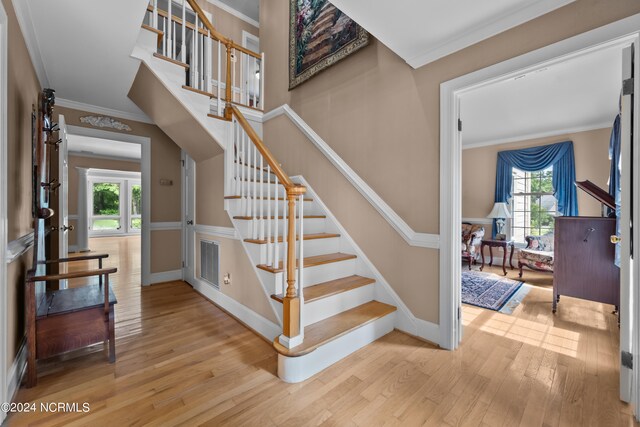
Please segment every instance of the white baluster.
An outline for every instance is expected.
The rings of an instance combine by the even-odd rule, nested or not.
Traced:
[[[175,56],[173,48],[174,47],[173,38],[173,30],[172,32],[173,27],[172,4],[173,0],[168,0],[168,6],[167,10],[168,16],[168,32],[164,34],[167,38],[167,52],[166,56],[170,56],[173,59]]]
[[[200,55],[198,39],[199,39],[199,30],[198,32],[199,24],[199,17],[196,13],[195,19],[194,40],[195,40],[194,51],[194,63],[190,66],[194,67],[194,81],[192,87],[199,89],[199,79],[200,77],[198,71],[199,57]]]
[[[181,61],[186,64],[186,23],[187,25],[186,16],[186,0],[182,0],[182,27],[181,38],[182,36],[181,45]]]
[[[260,83],[259,81],[260,87],[259,97],[260,105],[260,109],[264,110],[264,98],[265,66],[265,56],[264,51],[261,55],[260,68],[259,66],[260,74]]]
[[[163,26],[162,24],[163,37],[162,42],[163,40],[162,47],[162,55],[166,56],[167,48],[167,31],[166,18],[162,17]]]
[[[190,81],[189,86],[193,88],[197,87],[196,86],[195,79],[195,68],[194,64],[196,60],[196,35],[197,33],[194,29],[191,44],[191,58],[189,71],[190,75]]]
[[[253,199],[252,213],[253,217],[253,239],[258,239],[258,226],[256,214],[257,213],[258,193],[258,188],[257,190],[258,183],[257,174],[258,172],[257,167],[258,163],[257,158],[257,154],[258,154],[256,145],[252,143],[253,147],[253,162],[252,166],[253,172],[253,186],[254,190]]]
[[[235,122],[234,129],[234,136],[235,152],[234,175],[234,195],[240,195],[240,180],[239,176],[240,170],[239,168],[240,164],[240,155],[241,149],[239,141],[239,125],[236,118],[234,118]]]
[[[257,60],[256,58],[252,56],[251,59],[253,63],[252,71],[253,70],[251,77],[250,75],[251,87],[251,95],[249,103],[252,106],[257,108],[256,99],[256,77],[255,70],[257,70]]]
[[[269,190],[271,182],[270,165],[267,164],[267,204],[267,229],[266,233],[267,245],[267,265],[273,266],[273,243],[271,209],[271,196]]]
[[[240,129],[240,138],[242,148],[240,164],[241,168],[240,178],[241,188],[241,214],[244,215],[246,207],[246,192],[247,190],[245,176],[246,178],[246,168],[243,166],[246,162],[246,149],[245,145],[246,145],[244,130]]]
[[[303,293],[304,285],[303,277],[304,261],[304,230],[303,221],[304,213],[303,209],[304,201],[304,194],[299,196],[298,204],[299,204],[299,222],[298,243],[299,247],[298,262],[298,294],[300,301],[300,327],[301,335],[304,336],[304,321],[303,317],[304,307],[304,297]]]
[[[159,29],[158,24],[158,11],[157,0],[153,0],[153,11],[152,24],[153,28],[158,29]]]
[[[248,187],[248,195],[255,196],[255,191],[252,191],[251,180],[251,169],[250,169],[252,162],[252,156],[251,158],[252,150],[252,143],[247,134],[247,162],[246,160],[247,165],[245,167],[247,171],[247,177],[246,179]],[[246,216],[251,218],[252,214],[251,211],[252,205],[252,201],[253,200],[249,199],[246,208]],[[251,235],[253,234],[253,230],[251,227]]]
[[[264,204],[270,202],[264,198],[264,193],[263,189],[264,185],[263,179],[264,173],[264,159],[262,155],[260,155],[260,184],[259,182],[260,188],[260,199],[259,224],[259,239],[264,240]],[[268,185],[267,187],[267,195],[268,193]]]
[[[279,261],[279,237],[280,233],[279,226],[279,217],[278,213],[279,209],[278,192],[277,190],[278,186],[278,178],[276,174],[275,178],[274,189],[273,195],[274,193],[274,200],[276,201],[274,211],[275,211],[274,216],[274,221],[275,226],[274,235],[274,267],[278,269]]]
[[[222,111],[221,88],[221,42],[219,39],[217,45],[218,46],[217,51],[217,115],[220,116],[222,115]]]
[[[231,85],[232,83],[231,90],[231,97],[232,101],[235,101],[235,94],[234,89],[236,86],[236,69],[237,57],[238,52],[234,47],[233,51],[234,55],[233,56],[236,60],[232,62],[232,80]]]
[[[213,92],[212,91],[212,73],[213,67],[212,60],[213,62],[212,41],[210,31],[211,30],[207,30],[207,35],[205,38],[206,42],[205,53],[207,59],[206,62],[205,77],[205,81],[204,90],[209,93]]]

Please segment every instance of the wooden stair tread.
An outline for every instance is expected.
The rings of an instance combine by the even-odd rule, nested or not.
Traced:
[[[324,215],[304,215],[303,219],[323,219],[327,217]],[[236,219],[241,220],[251,220],[254,218],[251,216],[235,216],[232,218]],[[270,217],[265,216],[261,217],[256,216],[256,219],[275,219],[274,215]],[[284,219],[283,216],[279,216],[276,218],[280,219]],[[300,218],[296,215],[296,219]]]
[[[186,90],[188,90],[201,95],[207,96],[210,98],[217,98],[217,96],[215,94],[211,93],[191,87],[186,85],[182,85],[182,88]]]
[[[231,196],[226,196],[223,198],[228,199],[240,199],[243,197],[240,195],[233,195]],[[276,200],[272,197],[257,197],[258,200]],[[288,200],[285,198],[279,197],[276,199],[279,201],[284,201]],[[306,202],[310,202],[314,200],[311,198],[305,198],[304,201]]]
[[[375,283],[375,279],[355,275],[350,276],[318,284],[304,288],[304,299],[306,304],[314,301],[358,288],[364,286]],[[275,295],[272,295],[271,298],[282,303],[284,295],[282,294]]]
[[[329,238],[333,238],[340,237],[340,234],[328,233],[314,233],[312,234],[305,234],[303,240],[313,240]],[[248,243],[261,244],[267,244],[269,240],[265,239],[250,239],[244,239],[244,241]],[[283,236],[278,236],[278,242],[283,242]],[[299,235],[296,235],[296,240],[299,240]],[[273,242],[276,240],[272,237],[271,240]]]
[[[310,267],[327,264],[348,260],[357,258],[357,256],[353,254],[347,254],[339,252],[335,253],[325,254],[307,257],[304,258],[304,267]],[[261,269],[272,273],[276,273],[284,271],[284,262],[280,260],[278,267],[268,266],[263,264],[256,266]],[[298,260],[296,260],[296,267],[298,264]]]
[[[210,114],[207,114],[208,117],[225,121],[231,121],[231,120],[226,118],[226,117],[215,115],[217,114],[208,113]]]
[[[189,69],[189,65],[180,61],[171,58],[160,54],[158,53],[153,53],[153,56],[160,59],[170,62],[177,65],[181,66],[186,69]]]
[[[288,357],[295,357],[307,354],[323,345],[328,343],[356,329],[396,311],[396,307],[376,301],[371,301],[359,306],[305,327],[303,343],[291,349],[289,349],[280,344],[278,336],[274,341],[274,347],[278,353]]]

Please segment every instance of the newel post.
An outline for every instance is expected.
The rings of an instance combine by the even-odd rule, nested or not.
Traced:
[[[225,94],[225,100],[227,105],[225,109],[225,119],[231,120],[232,116],[232,112],[229,104],[233,101],[232,96],[232,85],[233,87],[232,68],[231,64],[232,62],[232,54],[233,42],[229,41],[225,41],[226,51],[226,71]]]
[[[295,206],[297,198],[306,192],[306,188],[296,184],[295,186],[287,188],[286,192],[287,202],[287,247],[286,270],[286,280],[287,286],[283,300],[283,335],[280,340],[281,343],[290,348],[294,347],[302,342],[302,327],[300,320],[301,303],[298,292],[296,289],[296,229],[295,231],[296,211]]]

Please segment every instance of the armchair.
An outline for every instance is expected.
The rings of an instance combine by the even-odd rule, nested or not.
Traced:
[[[480,246],[485,233],[485,230],[483,226],[478,224],[462,223],[462,252],[468,254],[474,262],[480,258]]]
[[[518,259],[519,277],[523,276],[523,267],[527,267],[533,270],[549,272],[553,273],[554,269],[554,233],[552,232],[542,236],[526,236],[525,239],[527,243],[526,247],[518,252]]]

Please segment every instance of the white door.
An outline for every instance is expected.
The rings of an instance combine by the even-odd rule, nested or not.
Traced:
[[[195,179],[195,163],[189,155],[183,152],[183,191],[184,213],[183,236],[184,241],[183,254],[183,274],[184,280],[192,284],[194,283],[195,273]]]
[[[632,230],[632,204],[634,200],[632,192],[638,190],[632,185],[634,176],[633,155],[638,153],[638,134],[632,130],[638,126],[633,114],[634,100],[634,75],[636,71],[634,67],[634,53],[635,47],[633,45],[623,50],[623,70],[622,74],[623,86],[623,92],[621,110],[621,157],[620,164],[621,174],[620,187],[621,191],[617,210],[618,224],[620,280],[620,347],[621,357],[620,380],[620,399],[629,403],[635,396],[636,385],[634,380],[633,365],[640,363],[637,357],[638,349],[633,347],[635,325],[637,321],[638,307],[636,302],[638,297],[637,278],[633,275]],[[637,209],[633,216],[638,216]],[[636,74],[635,83],[638,79]]]
[[[68,230],[74,230],[68,224],[68,163],[67,140],[67,130],[64,116],[59,114],[59,136],[61,140],[58,146],[58,168],[60,187],[59,186],[58,213],[58,233],[59,231],[58,246],[59,258],[66,258],[68,255]],[[59,263],[59,273],[64,273],[68,272],[67,263]],[[58,283],[61,289],[67,288],[67,280],[63,280]]]

